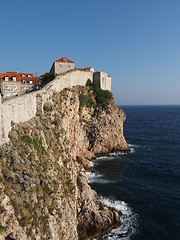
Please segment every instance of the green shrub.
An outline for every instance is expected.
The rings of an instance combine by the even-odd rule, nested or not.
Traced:
[[[91,84],[92,84],[90,79],[88,79],[85,86],[91,86]]]
[[[38,151],[36,152],[41,153],[43,154],[45,151],[45,149],[42,144],[42,138],[39,139],[39,140],[35,138],[33,139],[28,135],[23,135],[21,138],[22,142],[26,143],[28,145],[33,145],[33,147]]]
[[[46,84],[54,79],[54,74],[50,73],[46,73],[40,76],[41,78],[41,85],[42,87],[46,85]]]
[[[103,108],[106,108],[110,101],[113,97],[112,92],[111,92],[108,90],[104,90],[100,88],[99,84],[93,82],[93,83],[88,79],[86,83],[86,86],[90,86],[88,87],[92,90],[96,100],[97,105]]]
[[[92,100],[91,96],[87,95],[84,95],[82,92],[81,94],[79,94],[80,107],[79,105],[80,110],[83,106],[90,107],[88,108],[92,107],[93,103],[94,104],[93,98]]]

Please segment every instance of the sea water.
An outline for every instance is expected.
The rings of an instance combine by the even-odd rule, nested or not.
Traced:
[[[127,118],[124,124],[124,134],[131,150],[128,154],[117,153],[95,159],[92,163],[92,172],[87,174],[91,187],[96,190],[102,202],[110,206],[112,206],[122,211],[123,215],[121,218],[122,225],[118,228],[113,230],[108,234],[95,239],[149,240],[180,240],[180,106],[126,106],[122,108],[125,111]]]

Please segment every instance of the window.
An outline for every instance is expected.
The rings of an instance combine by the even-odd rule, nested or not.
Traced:
[[[59,64],[60,69],[62,66],[62,64]]]
[[[21,74],[21,77],[25,77],[24,73],[22,76]]]
[[[13,79],[11,80],[16,81],[16,77],[15,76],[11,78]]]
[[[26,80],[21,81],[24,83],[22,84],[26,84]]]
[[[12,85],[12,88],[13,90],[17,90],[17,86],[16,85]]]
[[[8,81],[9,79],[10,78],[6,76],[5,79],[5,81]]]
[[[26,76],[29,77],[31,77],[31,75]]]
[[[5,85],[5,89],[8,90],[9,90],[9,86],[7,85]]]
[[[71,68],[70,64],[69,66],[68,64],[68,68]]]
[[[33,81],[31,80],[30,79],[29,84],[33,84]]]

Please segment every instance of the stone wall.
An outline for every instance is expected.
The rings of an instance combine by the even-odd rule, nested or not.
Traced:
[[[65,73],[61,75],[59,75],[52,81],[46,85],[43,89],[46,90],[46,91],[51,89],[52,90],[58,91],[58,92],[64,89],[65,88],[72,87],[78,85],[86,86],[85,85],[87,80],[90,79],[92,82],[93,80],[93,74],[94,73],[81,70],[72,70],[72,71]]]
[[[93,73],[80,70],[74,70],[58,76],[44,87],[44,88],[38,91],[33,92],[9,99],[3,100],[0,104],[0,145],[9,141],[8,134],[11,129],[11,121],[18,123],[27,121],[36,115],[37,111],[43,112],[43,106],[46,101],[51,101],[51,97],[53,93],[53,90],[59,92],[65,88],[66,88],[78,85],[85,85],[87,80],[88,79],[93,80]]]
[[[103,90],[107,90],[111,91],[111,77],[106,74],[108,73],[102,72],[95,72],[94,75],[94,82],[98,83]]]
[[[11,129],[11,121],[18,123],[20,122],[24,122],[28,120],[36,115],[36,93],[31,93],[22,96],[16,97],[2,101],[0,106],[1,112],[0,110],[1,116],[1,124],[0,141],[0,145],[9,141],[8,136],[8,134]]]

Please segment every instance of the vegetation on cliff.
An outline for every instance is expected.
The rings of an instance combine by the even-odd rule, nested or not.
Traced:
[[[72,89],[65,89],[60,93],[54,92],[49,102],[45,103],[43,107],[43,113],[39,110],[37,116],[27,122],[18,124],[12,123],[12,131],[9,133],[10,143],[0,146],[0,236],[10,236],[16,240],[45,239],[86,239],[103,233],[120,224],[120,218],[121,214],[118,210],[110,208],[104,205],[98,200],[97,195],[88,185],[87,179],[85,175],[85,169],[89,167],[88,160],[95,156],[95,154],[99,154],[122,150],[127,151],[128,147],[123,135],[123,131],[122,127],[125,116],[123,112],[118,109],[111,98],[103,111],[104,104],[98,103],[95,87],[90,86],[84,87],[75,87]],[[101,114],[97,120],[95,113],[101,107]]]

